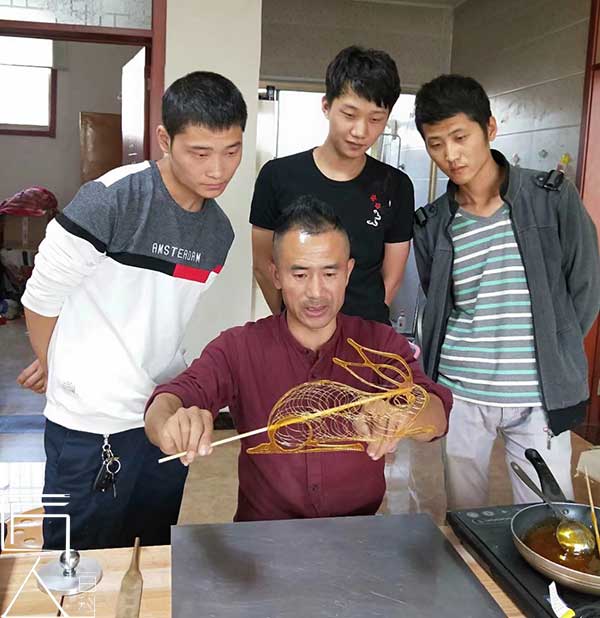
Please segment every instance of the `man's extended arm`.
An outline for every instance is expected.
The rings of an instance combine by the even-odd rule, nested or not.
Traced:
[[[382,276],[385,288],[385,301],[386,305],[390,306],[396,295],[402,283],[404,276],[406,264],[410,253],[410,241],[394,243],[385,243],[384,248],[384,256],[382,266]]]
[[[414,428],[427,428],[427,430],[409,437],[420,442],[429,442],[444,435],[447,430],[448,421],[444,403],[437,395],[429,392],[429,400],[426,406],[419,414],[417,418],[418,422]],[[368,426],[360,416],[354,427],[361,436],[368,437],[367,453],[373,460],[377,460],[389,453],[394,452],[401,438],[388,437],[377,439],[377,431],[387,435],[393,435],[400,425],[406,422],[401,418],[395,418],[393,414],[387,419],[386,426],[373,431],[369,430]],[[366,415],[382,413],[382,410],[376,410],[381,406],[390,406],[388,402],[377,402],[367,407],[376,407],[366,411]]]
[[[213,419],[220,409],[231,404],[236,396],[238,383],[235,366],[236,352],[230,330],[224,332],[207,345],[200,356],[183,372],[166,384],[157,387],[148,403],[145,418],[145,430],[149,440],[168,455],[186,451],[186,456],[182,457],[182,463],[187,464],[191,463],[197,454],[204,455],[210,454],[210,444],[212,437]]]
[[[21,372],[17,379],[18,383],[37,392],[43,392],[48,368],[48,349],[59,314],[66,299],[97,266],[105,258],[105,254],[88,241],[71,233],[56,221],[51,221],[48,225],[45,239],[41,244],[35,260],[35,267],[26,287],[22,300],[24,307],[29,336],[37,360]]]
[[[426,432],[413,436],[413,439],[420,442],[427,442],[445,435],[448,427],[448,418],[442,401],[437,395],[430,393],[430,398],[426,407],[418,414],[418,427],[430,427],[431,429]]]
[[[414,356],[411,348],[406,338],[390,330],[390,336],[381,348],[387,352],[397,354],[407,362],[412,373],[413,383],[428,391],[429,401],[427,405],[419,414],[413,428],[430,427],[430,431],[410,436],[418,442],[428,442],[443,436],[447,432],[449,415],[452,405],[452,394],[447,388],[431,380],[423,371]],[[394,450],[400,440],[396,438],[384,438],[368,444],[367,453],[375,460]],[[388,435],[393,434],[399,422],[404,424],[402,417],[395,419],[393,413],[382,433]],[[388,383],[384,384],[389,387]]]
[[[429,247],[427,232],[424,227],[415,222],[413,240],[413,248],[421,287],[427,297],[429,287],[433,256],[432,248]]]
[[[17,381],[20,385],[39,393],[44,393],[47,385],[48,364],[47,357],[49,344],[58,318],[43,316],[25,308],[25,315],[29,338],[33,350],[36,356],[35,360],[18,375]]]
[[[171,393],[164,392],[156,396],[148,408],[145,418],[145,431],[150,441],[168,455],[187,451],[185,456],[180,459],[184,465],[189,465],[194,459],[197,454],[201,456],[208,455],[212,452],[213,415],[209,410],[201,409],[196,406],[185,408],[180,398]]]
[[[271,275],[270,265],[272,261],[272,253],[273,231],[254,226],[252,228],[252,242],[253,270],[255,278],[271,311],[275,315],[281,313],[282,303],[282,296],[280,291],[274,285]]]

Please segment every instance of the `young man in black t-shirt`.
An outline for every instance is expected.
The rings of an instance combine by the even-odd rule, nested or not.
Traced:
[[[268,162],[261,170],[257,179],[251,209],[253,259],[254,273],[272,313],[280,313],[282,305],[281,294],[273,285],[269,269],[271,260],[273,229],[282,210],[299,195],[312,195],[330,204],[350,235],[352,256],[356,262],[346,293],[342,312],[389,324],[389,307],[401,283],[410,248],[414,207],[413,186],[408,176],[401,171],[367,156],[366,152],[383,132],[390,113],[400,94],[400,81],[395,61],[385,52],[352,46],[341,51],[328,66],[326,77],[326,92],[322,104],[323,111],[329,122],[329,133],[324,144],[311,150]]]

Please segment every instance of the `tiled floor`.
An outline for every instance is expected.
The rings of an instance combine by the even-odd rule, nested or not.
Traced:
[[[31,362],[34,358],[27,335],[24,318],[9,321],[4,325],[0,326],[0,415],[29,414],[42,413],[45,398],[21,387],[16,383],[16,378],[20,371]]]
[[[42,414],[45,401],[44,397],[22,388],[16,382],[16,378],[20,371],[34,359],[27,336],[24,318],[10,321],[0,327],[0,416],[9,416]],[[0,462],[35,461],[44,461],[43,440],[43,434],[40,432],[23,434],[0,433]]]

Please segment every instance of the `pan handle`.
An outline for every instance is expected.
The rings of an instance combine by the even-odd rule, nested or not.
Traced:
[[[543,494],[552,502],[567,502],[566,498],[554,476],[538,451],[532,448],[525,449],[525,456],[534,467],[538,475]]]
[[[530,478],[515,461],[510,462],[511,467],[515,473],[524,484],[541,499],[543,500],[543,495],[541,491]]]
[[[527,487],[540,498],[552,509],[559,520],[564,519],[564,516],[559,507],[551,502],[542,492],[519,465],[519,464],[511,460],[510,465],[514,472]]]

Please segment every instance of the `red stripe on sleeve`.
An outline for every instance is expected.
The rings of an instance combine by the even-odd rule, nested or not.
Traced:
[[[178,264],[174,268],[173,277],[196,281],[204,283],[206,282],[211,272],[219,273],[222,269],[222,265],[217,266],[211,271],[206,270]]]

